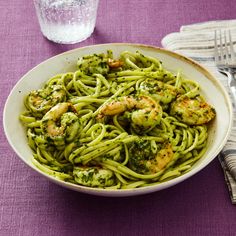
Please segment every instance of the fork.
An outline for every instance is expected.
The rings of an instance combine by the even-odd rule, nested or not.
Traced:
[[[223,34],[221,30],[219,30],[219,34],[217,30],[215,31],[214,44],[215,42],[214,51],[215,63],[217,67],[218,71],[228,76],[228,85],[231,91],[234,101],[235,106],[236,104],[236,80],[234,74],[235,76],[236,68],[236,57],[234,49],[232,39],[231,32],[230,30],[226,31],[226,29]]]

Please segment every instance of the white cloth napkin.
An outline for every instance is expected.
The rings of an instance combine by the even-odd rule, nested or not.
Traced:
[[[171,33],[164,37],[162,41],[162,46],[168,49],[184,55],[191,58],[206,67],[226,88],[230,95],[230,91],[227,84],[227,77],[218,72],[214,60],[214,31],[217,29],[230,29],[231,31],[233,42],[236,43],[236,20],[226,20],[224,21],[213,21],[183,26],[180,28],[180,32]],[[224,174],[225,178],[229,191],[232,203],[236,204],[236,121],[235,117],[236,113],[235,104],[234,111],[234,119],[232,131],[227,143],[223,149],[218,157],[220,161]]]

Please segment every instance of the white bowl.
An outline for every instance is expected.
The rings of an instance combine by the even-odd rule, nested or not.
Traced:
[[[204,68],[192,60],[180,55],[167,50],[150,46],[135,44],[116,43],[114,44],[106,44],[90,46],[76,49],[66,52],[51,58],[43,62],[24,75],[18,82],[12,90],[5,104],[3,117],[4,129],[7,138],[11,146],[16,153],[26,164],[39,173],[55,183],[67,188],[77,191],[95,195],[108,196],[127,196],[144,194],[161,190],[177,184],[197,173],[213,160],[221,150],[226,142],[229,135],[232,123],[232,106],[228,95],[223,86]],[[199,83],[201,88],[201,92],[208,102],[215,107],[217,115],[209,130],[208,148],[205,154],[194,166],[192,170],[181,176],[154,186],[149,186],[135,189],[119,190],[113,190],[99,189],[81,186],[59,180],[41,171],[34,166],[31,161],[32,157],[32,152],[27,143],[25,130],[19,120],[19,115],[24,109],[23,100],[24,96],[32,90],[40,88],[45,82],[49,78],[59,73],[71,71],[76,69],[75,65],[78,57],[89,54],[106,52],[107,48],[113,50],[114,55],[119,55],[121,51],[128,50],[134,52],[138,50],[147,55],[159,58],[167,69],[174,71],[182,69],[184,76]]]

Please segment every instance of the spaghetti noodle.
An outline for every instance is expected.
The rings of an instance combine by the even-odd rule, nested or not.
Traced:
[[[112,50],[106,53],[89,55],[79,58],[77,64],[79,70],[57,75],[47,81],[43,88],[30,92],[26,97],[24,103],[27,110],[20,115],[20,119],[27,129],[27,136],[29,145],[33,152],[33,162],[39,169],[56,178],[76,184],[91,187],[111,189],[125,189],[142,187],[155,184],[175,178],[190,170],[195,162],[202,157],[206,149],[207,137],[207,125],[215,116],[215,109],[205,102],[199,91],[199,85],[195,81],[187,80],[179,73],[175,74],[165,69],[159,60],[142,54],[138,51],[134,53],[126,51],[122,52],[118,59],[114,60]]]

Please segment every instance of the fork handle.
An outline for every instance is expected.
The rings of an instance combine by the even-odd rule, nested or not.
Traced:
[[[233,103],[236,107],[236,80],[234,76],[234,74],[232,70],[230,70],[226,72],[228,79],[228,85],[230,89],[232,97],[233,97]]]
[[[236,105],[236,87],[230,87],[231,92],[233,99],[233,103],[235,107]]]

